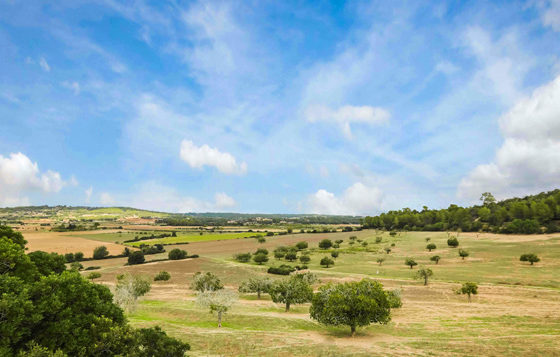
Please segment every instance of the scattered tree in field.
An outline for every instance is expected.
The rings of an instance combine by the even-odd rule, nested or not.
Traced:
[[[187,258],[187,251],[176,248],[174,249],[172,249],[168,254],[168,258],[171,260],[179,260]]]
[[[135,251],[131,253],[128,258],[128,264],[130,265],[143,264],[145,261],[144,253],[141,251]]]
[[[241,262],[246,263],[250,261],[252,257],[252,254],[250,253],[241,253],[234,255],[234,259],[237,261]]]
[[[441,258],[440,256],[436,255],[435,255],[431,257],[430,260],[435,262],[436,264],[436,266],[439,262]]]
[[[288,234],[292,234],[293,232],[293,228],[289,227],[288,229],[287,227],[287,232]]]
[[[193,281],[191,285],[191,289],[200,292],[209,291],[213,291],[223,289],[224,287],[221,281],[217,276],[210,272],[203,273],[197,272],[193,277]]]
[[[336,239],[335,243],[340,245],[341,244],[343,243],[343,240],[341,239],[337,240]]]
[[[87,275],[87,279],[89,279],[93,281],[93,280],[101,277],[101,274],[98,272],[92,272]]]
[[[398,308],[402,307],[401,293],[401,289],[394,289],[396,290],[385,291],[389,304],[390,308]]]
[[[225,313],[234,305],[238,298],[237,293],[233,291],[224,289],[218,290],[210,290],[204,291],[199,293],[196,300],[197,304],[203,307],[209,308],[211,313],[217,312],[218,327],[222,327],[222,318]]]
[[[468,257],[469,255],[468,251],[467,251],[463,249],[459,249],[458,253],[459,255],[464,261],[465,257]]]
[[[318,292],[313,295],[312,304],[310,308],[310,314],[312,318],[323,324],[337,326],[342,325],[349,326],[353,337],[358,326],[366,326],[372,323],[379,323],[384,324],[390,321],[390,305],[382,285],[378,282],[368,279],[364,279],[359,282],[351,282],[339,284],[334,284],[330,283],[320,287]]]
[[[260,248],[255,251],[254,255],[261,254],[268,255],[269,253],[267,249],[263,248]]]
[[[258,253],[253,256],[253,261],[258,264],[261,265],[269,260],[268,256],[262,253]]]
[[[170,273],[169,273],[166,271],[161,271],[154,277],[154,281],[168,281],[171,277]]]
[[[107,249],[105,246],[98,246],[100,247],[96,247],[93,252],[93,259],[102,259],[106,258],[109,254],[109,253]]]
[[[424,285],[428,285],[428,280],[432,275],[433,277],[433,271],[429,268],[420,268],[417,272],[415,278],[418,279],[423,279],[424,281]]]
[[[308,264],[309,263],[311,259],[309,255],[301,255],[299,259],[301,263],[306,264]]]
[[[357,236],[351,236],[350,235],[349,240],[354,241],[357,239]]]
[[[388,254],[392,251],[390,247],[385,247],[384,250],[386,253],[387,254]]]
[[[244,293],[256,293],[259,300],[262,293],[267,293],[273,281],[268,278],[258,277],[254,277],[242,283],[239,287],[239,292]]]
[[[455,247],[459,246],[459,242],[457,238],[455,237],[450,237],[447,241],[448,246],[453,248],[457,248]]]
[[[382,264],[386,259],[384,257],[380,257],[376,259],[377,263],[379,263],[380,267]]]
[[[324,239],[320,241],[318,245],[320,249],[326,249],[331,248],[333,244],[331,240],[329,239]]]
[[[257,239],[258,243],[264,243],[266,242],[266,238],[261,236],[260,235]],[[273,236],[274,234],[275,233],[270,232],[267,233],[271,233],[273,234],[267,234],[268,237],[268,235]]]
[[[436,244],[432,243],[428,243],[430,244],[427,244],[426,249],[430,250],[428,251],[430,252],[435,249],[437,248]]]
[[[425,240],[427,242],[428,242],[432,239],[430,237],[426,237]]]
[[[334,265],[334,260],[328,257],[325,257],[321,259],[320,264],[322,266],[329,268],[329,266]]]
[[[297,253],[294,251],[290,251],[285,255],[285,259],[291,262],[292,262],[297,259]]]
[[[313,290],[310,284],[304,274],[297,274],[285,279],[275,281],[268,290],[274,303],[285,303],[285,312],[289,311],[291,304],[302,304],[310,301],[313,295]]]
[[[124,310],[130,312],[135,309],[138,298],[148,293],[151,289],[151,284],[148,278],[140,276],[128,274],[122,274],[117,277],[117,283],[114,292],[114,302]]]
[[[416,261],[415,263],[415,260],[411,258],[406,258],[405,261],[405,265],[411,266],[410,267],[411,270],[414,266],[418,265]]]
[[[335,258],[336,259],[339,255],[339,251],[335,251],[337,250],[331,252],[331,257]]]
[[[308,247],[308,243],[304,241],[303,241],[296,243],[296,248],[299,250],[307,249]]]
[[[367,247],[368,246],[368,242],[365,241],[360,244],[364,247]]]
[[[540,261],[540,258],[536,255],[532,253],[528,254],[524,254],[520,256],[520,261],[526,262],[530,262],[530,265],[532,265],[535,263]]]
[[[478,292],[478,286],[476,283],[472,282],[466,282],[465,284],[464,282],[459,292],[461,294],[466,294],[468,297],[468,301],[471,302],[471,295],[476,295]]]
[[[280,246],[280,247],[275,248],[274,253],[275,258],[280,259],[284,258],[285,254],[290,250],[288,248],[284,246]]]

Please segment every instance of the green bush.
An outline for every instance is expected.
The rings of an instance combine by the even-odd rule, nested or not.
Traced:
[[[109,253],[106,247],[104,246],[99,246],[94,249],[93,255],[93,259],[95,259],[97,260],[106,258],[109,254]]]
[[[241,262],[246,263],[250,261],[252,257],[252,254],[250,253],[241,253],[234,255],[234,259],[237,261]]]
[[[135,251],[131,253],[128,258],[128,264],[131,265],[143,264],[145,261],[144,253],[141,251]]]
[[[169,273],[166,271],[161,271],[154,277],[154,281],[168,281],[171,277],[170,273]]]
[[[283,264],[277,267],[271,267],[266,271],[270,274],[283,275],[288,275],[296,270],[296,269],[288,265]]]
[[[448,246],[455,248],[455,247],[459,246],[459,242],[457,238],[455,237],[450,237],[447,241]]]
[[[171,260],[179,260],[187,258],[187,251],[176,248],[174,249],[172,249],[168,254],[168,258]]]

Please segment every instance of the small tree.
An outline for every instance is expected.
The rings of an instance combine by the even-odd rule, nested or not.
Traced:
[[[390,309],[389,302],[381,284],[378,282],[368,279],[364,279],[359,282],[351,282],[335,285],[331,283],[320,287],[318,292],[313,297],[310,312],[311,317],[321,323],[335,326],[344,325],[349,326],[353,337],[358,326],[366,326],[372,323],[379,323],[384,324],[390,321]]]
[[[532,265],[535,263],[540,261],[540,258],[536,255],[532,253],[528,253],[530,254],[524,254],[520,256],[520,261],[526,262],[530,262],[530,265]]]
[[[268,255],[269,253],[267,249],[263,248],[260,248],[255,251],[254,255],[261,254]]]
[[[267,293],[272,283],[272,281],[268,278],[258,277],[254,277],[242,283],[239,287],[239,292],[244,293],[257,293],[257,298],[260,299],[261,297],[261,293]]]
[[[72,253],[68,253],[64,254],[64,255],[66,263],[71,263],[75,261],[74,254]]]
[[[288,251],[288,248],[284,246],[280,246],[280,247],[275,248],[274,253],[275,258],[280,259],[282,259]]]
[[[430,260],[435,262],[436,264],[436,266],[439,262],[441,258],[440,256],[436,255],[435,255],[431,257]]]
[[[478,292],[478,286],[476,283],[472,282],[466,282],[465,284],[464,282],[459,292],[459,293],[468,295],[468,301],[471,302],[471,295],[476,295]]]
[[[293,251],[289,251],[285,256],[285,259],[291,262],[297,259],[297,253]]]
[[[259,265],[261,265],[269,260],[268,256],[262,253],[258,253],[253,256],[253,261],[257,263]]]
[[[166,271],[161,271],[154,277],[154,281],[168,281],[171,277],[170,273],[169,273]]]
[[[205,273],[197,272],[193,277],[193,281],[190,287],[194,290],[201,292],[208,291],[213,291],[223,289],[223,285],[221,281],[217,276],[210,272]]]
[[[423,279],[424,281],[424,285],[428,285],[428,280],[433,274],[432,270],[429,268],[420,268],[417,272],[415,278],[418,279]]]
[[[329,268],[329,266],[334,265],[334,260],[328,257],[325,257],[321,259],[320,264],[322,266],[326,266],[324,267]]]
[[[222,327],[222,318],[225,313],[234,305],[238,298],[237,293],[233,291],[224,289],[218,290],[209,290],[199,293],[196,300],[197,304],[203,307],[209,308],[211,313],[217,312],[218,323],[218,327]]]
[[[380,257],[376,259],[377,263],[379,263],[380,267],[382,264],[386,259],[384,257]]]
[[[109,253],[106,247],[104,246],[98,246],[100,247],[96,247],[93,252],[93,259],[103,259],[109,255]]]
[[[320,241],[318,245],[320,249],[327,249],[331,248],[333,244],[331,240],[329,239],[324,239]]]
[[[298,250],[302,250],[308,248],[308,243],[304,241],[303,241],[296,243],[296,247]]]
[[[311,259],[309,255],[301,255],[299,259],[301,263],[306,264],[308,264],[309,263]]]
[[[427,244],[426,249],[430,250],[428,251],[430,252],[435,249],[436,249],[437,245],[436,247],[436,244],[432,243],[428,243],[430,244]]]
[[[466,250],[462,249],[459,249],[458,253],[459,255],[462,259],[463,261],[467,256],[468,258],[469,254]]]
[[[84,254],[81,252],[76,252],[74,255],[74,260],[77,261],[82,261],[84,257]]]
[[[187,251],[176,248],[174,249],[172,249],[168,254],[168,258],[171,260],[178,260],[185,259],[187,256]]]
[[[425,240],[427,242],[428,242],[432,239],[430,237],[426,237]]]
[[[141,251],[135,251],[131,253],[128,258],[128,264],[130,265],[143,264],[145,261],[144,253]]]
[[[303,274],[297,274],[285,279],[275,281],[268,290],[274,303],[285,303],[285,311],[288,312],[292,304],[299,304],[309,302],[313,295],[313,290],[310,284]]]
[[[339,255],[339,251],[335,251],[337,250],[331,252],[331,257],[335,258],[336,259]]]
[[[389,247],[385,247],[384,250],[386,253],[387,254],[389,254],[391,252],[391,248]]]
[[[410,267],[411,270],[414,266],[418,265],[416,261],[415,263],[415,260],[411,258],[406,258],[405,261],[405,265],[411,266]]]
[[[234,259],[237,261],[241,262],[246,263],[250,261],[252,257],[252,254],[250,253],[241,253],[234,255]]]
[[[78,262],[72,262],[70,265],[70,269],[75,271],[79,271],[83,269],[84,268],[82,264]]]
[[[339,240],[335,240],[335,243],[340,245],[341,244],[344,242],[342,239],[337,239]]]
[[[261,236],[257,238],[258,243],[264,243],[266,242],[266,238]],[[268,236],[268,235],[272,236],[275,234],[271,232],[267,232],[270,233],[266,235]],[[270,234],[271,233],[273,234]]]
[[[98,272],[92,272],[87,275],[87,279],[89,279],[93,281],[93,280],[101,277],[101,274]]]
[[[144,277],[127,274],[117,276],[117,283],[114,290],[114,302],[126,311],[132,311],[135,309],[138,298],[148,293],[151,289],[151,284],[149,279]]]
[[[453,248],[457,248],[455,247],[459,246],[459,242],[457,238],[455,237],[450,237],[447,241],[448,246]]]

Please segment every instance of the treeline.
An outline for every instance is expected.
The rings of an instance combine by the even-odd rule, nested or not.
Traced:
[[[196,214],[190,213],[188,214],[174,215],[157,220],[156,223],[172,226],[233,226],[256,225],[286,224],[290,225],[335,224],[360,224],[360,217],[354,216],[305,215],[292,215],[270,214],[248,214],[226,213],[206,213]]]
[[[396,211],[390,211],[373,217],[367,216],[362,221],[363,228],[395,230],[436,231],[459,230],[467,232],[522,233],[522,234],[551,233],[560,231],[560,189],[552,191],[546,192],[521,198],[513,198],[497,202],[490,192],[483,193],[480,199],[483,204],[470,207],[462,207],[452,204],[446,209],[434,210],[424,206],[422,211],[406,208]]]

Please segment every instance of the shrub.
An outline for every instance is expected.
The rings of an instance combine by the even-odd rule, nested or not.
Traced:
[[[260,254],[267,255],[269,254],[268,250],[264,248],[260,248],[255,251],[254,255]]]
[[[161,271],[154,277],[154,281],[168,281],[171,277],[170,273],[169,273],[166,271]]]
[[[390,234],[390,236],[394,237],[395,235],[396,237],[397,233],[398,232],[392,231],[388,234]]]
[[[84,257],[84,254],[81,252],[76,252],[74,255],[74,260],[77,261],[82,261]]]
[[[435,249],[437,248],[436,244],[432,243],[428,243],[430,244],[427,244],[426,249],[430,250],[428,251],[430,252]]]
[[[305,264],[309,263],[311,259],[309,255],[301,255],[299,259],[301,263]]]
[[[266,236],[274,236],[274,232],[268,232],[267,231]]]
[[[450,237],[447,241],[448,246],[451,247],[455,248],[455,247],[459,246],[459,242],[457,238],[455,237]]]
[[[357,236],[351,236],[350,235],[349,240],[354,241],[357,239]]]
[[[532,265],[535,263],[540,261],[540,258],[536,255],[531,253],[529,254],[524,254],[520,256],[520,261],[526,262],[530,262],[530,265]]]
[[[237,261],[241,262],[246,263],[250,261],[252,257],[251,253],[240,253],[235,255],[234,254],[234,259]]]
[[[141,251],[135,251],[131,253],[128,258],[128,264],[130,265],[143,264],[145,261],[144,253]]]
[[[294,271],[296,269],[288,265],[283,264],[277,267],[271,267],[266,271],[270,274],[284,275],[288,275]]]
[[[70,265],[70,269],[73,270],[78,271],[83,269],[83,265],[81,263],[77,262],[72,262]]]
[[[304,241],[300,242],[299,241],[296,245],[296,247],[298,250],[302,250],[308,248],[308,243]]]
[[[221,281],[217,276],[210,272],[205,273],[197,272],[193,277],[193,281],[190,287],[194,290],[199,292],[219,290],[224,287]]]
[[[329,239],[324,239],[320,241],[318,245],[320,249],[326,249],[331,248],[333,244],[331,240]]]
[[[390,247],[386,247],[385,249],[384,247],[384,251],[387,253],[385,254],[389,254],[391,252],[391,248]]]
[[[469,254],[466,250],[462,249],[459,249],[458,253],[459,255],[462,259],[463,261],[467,256],[468,258]]]
[[[172,249],[168,254],[168,258],[171,260],[179,260],[187,258],[187,251],[176,248],[174,249]]]
[[[401,289],[394,289],[396,290],[385,291],[390,308],[398,308],[402,307],[401,293]]]
[[[320,262],[321,267],[322,266],[326,266],[324,267],[329,268],[329,266],[334,265],[334,260],[328,257],[323,257]]]
[[[380,264],[378,265],[382,265],[382,264],[386,259],[383,257],[377,258],[376,262]]]
[[[74,254],[72,253],[66,253],[64,256],[66,262],[69,263],[73,262],[75,261]]]
[[[266,242],[266,238],[261,236],[262,237],[258,237],[257,239],[258,243],[264,243]],[[270,231],[269,233],[271,233]],[[273,233],[272,235],[274,235]]]
[[[375,243],[377,243],[377,244],[382,242],[382,236],[377,236],[375,239]]]
[[[96,248],[95,247],[93,254],[93,259],[99,260],[97,259],[103,259],[105,258],[110,254],[105,246],[100,246]]]
[[[90,266],[84,269],[86,271],[94,270],[97,270],[101,268],[100,266]]]
[[[335,258],[336,259],[339,255],[339,251],[334,251],[332,252],[331,253],[331,257]]]
[[[89,279],[93,281],[93,280],[98,278],[102,276],[101,275],[99,272],[92,272],[87,275],[87,279]]]
[[[435,255],[431,257],[430,260],[436,262],[434,263],[438,264],[440,259],[441,259],[441,257],[437,255]]]
[[[342,245],[343,241],[342,239],[337,239],[339,240],[335,240],[335,243],[340,245],[341,243]]]
[[[286,253],[285,258],[287,260],[291,262],[297,259],[297,253],[295,252],[289,251],[291,252]]]
[[[268,256],[262,253],[258,253],[253,256],[253,261],[260,265],[261,265],[269,260]]]
[[[414,259],[410,258],[406,258],[405,261],[405,265],[411,266],[410,267],[411,270],[414,266],[418,265],[415,261]]]

